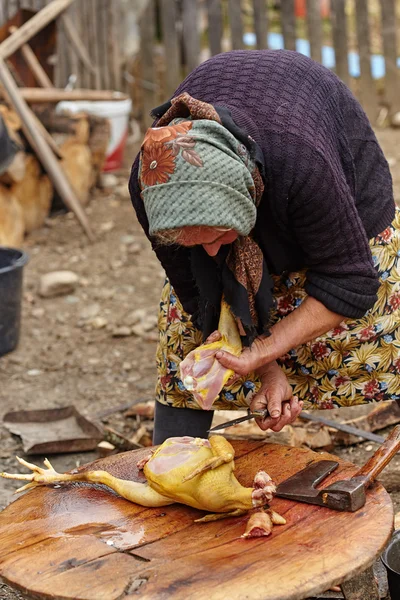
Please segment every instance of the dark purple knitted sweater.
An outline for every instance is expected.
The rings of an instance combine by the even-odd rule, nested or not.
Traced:
[[[379,283],[370,252],[368,241],[386,228],[393,221],[395,208],[389,168],[365,113],[346,86],[331,72],[319,64],[298,53],[289,51],[234,51],[215,56],[195,69],[178,88],[175,95],[185,91],[195,98],[229,110],[235,124],[254,139],[262,151],[265,170],[265,191],[259,208],[255,234],[271,272],[276,274],[307,268],[306,291],[333,311],[351,318],[360,318],[374,304]],[[186,310],[191,314],[197,309],[197,291],[190,269],[190,249],[158,246],[155,251]],[[139,220],[148,235],[148,226],[138,183],[138,158],[132,168],[130,184],[131,198]]]

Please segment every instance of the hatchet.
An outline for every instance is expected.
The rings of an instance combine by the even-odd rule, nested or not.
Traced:
[[[397,425],[392,431],[385,441],[376,451],[362,468],[350,479],[337,481],[322,490],[315,487],[336,469],[339,463],[337,461],[323,460],[313,462],[302,470],[278,485],[275,495],[292,500],[318,505],[341,511],[349,511],[353,512],[358,510],[366,503],[366,490],[374,482],[376,478],[387,465],[400,448],[400,425]]]

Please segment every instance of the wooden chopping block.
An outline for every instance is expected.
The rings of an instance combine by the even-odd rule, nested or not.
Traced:
[[[18,248],[23,243],[25,228],[23,211],[16,197],[10,189],[0,184],[0,245]]]
[[[56,598],[61,588],[65,598],[76,600],[97,600],[142,599],[185,600],[189,598],[221,600],[232,596],[249,600],[298,600],[317,595],[370,567],[386,545],[392,531],[393,509],[389,495],[378,482],[368,493],[366,505],[357,513],[341,512],[278,498],[273,499],[271,507],[286,518],[288,524],[274,528],[270,537],[245,540],[240,538],[246,526],[247,516],[200,524],[193,521],[204,513],[187,506],[176,504],[156,509],[139,506],[120,498],[103,486],[67,485],[37,488],[9,505],[0,515],[0,575],[3,581],[39,599]],[[315,460],[336,459],[340,465],[325,483],[351,477],[357,470],[357,466],[325,453],[260,442],[234,441],[236,476],[243,485],[250,485],[258,469],[267,470],[277,484]],[[96,462],[95,468],[128,480],[143,481],[143,474],[137,470],[137,462],[148,454],[148,448],[111,456]]]

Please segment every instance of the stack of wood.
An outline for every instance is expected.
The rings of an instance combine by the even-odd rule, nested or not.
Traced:
[[[50,211],[55,193],[54,187],[48,176],[44,173],[40,163],[23,134],[21,121],[16,112],[4,104],[0,104],[0,117],[4,120],[9,136],[18,144],[19,150],[5,172],[0,177],[0,245],[15,247],[21,244],[25,235],[42,226]],[[87,204],[90,191],[97,181],[105,160],[110,132],[110,127],[107,119],[84,113],[74,114],[57,114],[53,106],[46,104],[38,104],[34,110],[40,121],[51,136],[58,152],[60,166],[70,182],[77,198],[83,206]]]
[[[50,210],[54,196],[58,197],[65,206],[73,211],[89,239],[93,240],[94,236],[83,208],[88,201],[90,190],[96,182],[104,164],[111,133],[108,119],[85,113],[60,113],[55,109],[60,101],[116,101],[126,99],[125,95],[111,91],[56,89],[49,74],[49,69],[45,69],[29,43],[36,36],[58,17],[65,18],[64,12],[75,0],[53,0],[40,11],[21,24],[11,23],[4,25],[5,33],[0,36],[0,117],[18,150],[11,163],[3,161],[0,167],[0,245],[19,246],[25,234],[42,225]],[[28,73],[40,87],[33,87],[25,83]],[[36,40],[32,46],[40,50],[43,44]],[[18,60],[13,59],[19,51]],[[7,157],[12,158],[13,154],[8,153]],[[74,40],[78,35],[74,31]]]

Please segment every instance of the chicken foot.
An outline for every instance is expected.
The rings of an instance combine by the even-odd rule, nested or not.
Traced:
[[[142,506],[151,507],[159,507],[172,504],[176,501],[170,499],[154,490],[146,483],[142,483],[126,480],[119,479],[110,474],[105,471],[89,471],[77,473],[63,474],[56,472],[48,459],[44,460],[45,469],[17,457],[18,462],[32,471],[30,474],[18,474],[0,473],[1,477],[30,482],[15,491],[16,494],[39,486],[67,482],[84,482],[102,484],[107,486],[126,499]]]
[[[202,463],[191,473],[190,473],[183,478],[184,482],[188,481],[210,469],[214,469],[224,464],[229,464],[234,458],[234,452],[232,446],[226,439],[221,436],[211,436],[209,440],[213,457],[208,458]]]

